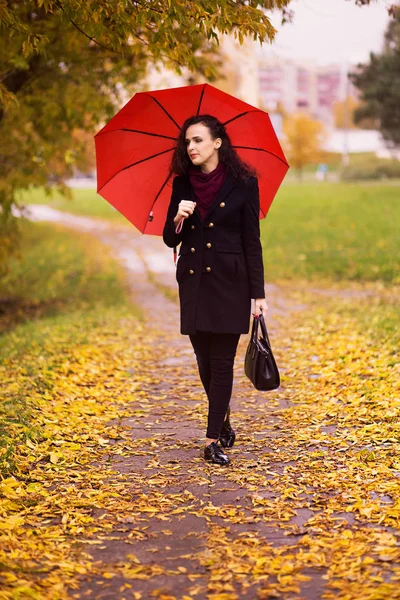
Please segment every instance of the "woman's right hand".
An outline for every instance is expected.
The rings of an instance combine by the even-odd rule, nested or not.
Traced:
[[[192,214],[193,214],[196,204],[197,203],[192,201],[186,200],[181,200],[178,206],[178,211],[174,219],[175,226],[179,223],[182,218],[182,217],[187,218]]]

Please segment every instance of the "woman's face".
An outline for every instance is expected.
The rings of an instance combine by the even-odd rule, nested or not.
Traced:
[[[185,140],[188,154],[192,163],[196,166],[202,166],[218,161],[218,150],[221,145],[222,141],[220,138],[214,139],[211,137],[211,133],[208,127],[201,123],[200,123],[189,126],[186,132]]]

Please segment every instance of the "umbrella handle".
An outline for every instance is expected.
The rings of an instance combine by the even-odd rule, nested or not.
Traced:
[[[182,217],[175,229],[175,233],[179,234],[181,231],[183,226],[184,218],[185,217]],[[174,259],[174,263],[176,267],[177,257],[177,249],[175,246],[173,249]]]
[[[176,227],[175,232],[175,233],[179,234],[181,232],[183,225],[183,224],[185,217],[182,217],[180,221]]]

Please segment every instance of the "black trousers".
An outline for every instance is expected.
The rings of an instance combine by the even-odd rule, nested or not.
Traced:
[[[189,335],[196,357],[200,378],[208,398],[208,420],[206,437],[218,440],[231,397],[233,384],[233,367],[238,343],[241,334],[219,333],[199,331]]]

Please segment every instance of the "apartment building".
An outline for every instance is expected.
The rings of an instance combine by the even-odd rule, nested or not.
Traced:
[[[328,125],[332,125],[333,119],[333,107],[336,101],[341,100],[350,95],[357,97],[357,92],[347,77],[347,69],[340,65],[318,66],[309,61],[299,62],[293,60],[278,58],[273,58],[259,61],[259,84],[260,104],[265,110],[274,111],[279,104],[288,112],[306,111],[315,118],[320,119]]]

